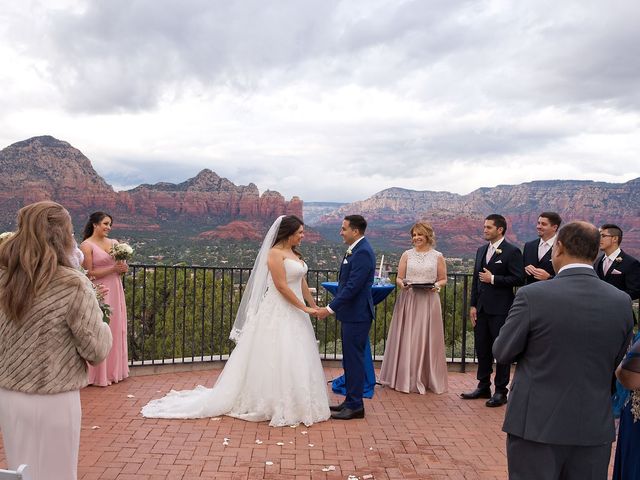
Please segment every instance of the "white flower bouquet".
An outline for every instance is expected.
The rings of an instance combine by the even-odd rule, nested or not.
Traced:
[[[127,261],[131,259],[133,255],[133,250],[131,246],[126,243],[119,243],[114,245],[113,245],[111,249],[110,254],[116,261]]]

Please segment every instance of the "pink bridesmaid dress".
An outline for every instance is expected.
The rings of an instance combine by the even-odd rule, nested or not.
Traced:
[[[127,331],[127,318],[125,297],[121,277],[119,273],[112,273],[93,281],[94,284],[102,284],[110,290],[105,297],[105,303],[111,306],[110,327],[113,339],[112,348],[106,360],[95,366],[88,365],[88,383],[98,386],[107,386],[129,377]],[[92,269],[108,268],[115,264],[115,260],[101,248],[86,239],[84,243],[91,247],[93,260]]]

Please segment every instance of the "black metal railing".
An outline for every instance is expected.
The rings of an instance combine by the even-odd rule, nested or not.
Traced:
[[[148,365],[225,360],[235,345],[228,337],[243,290],[250,273],[250,268],[146,265],[133,264],[124,278],[128,317],[129,360],[131,365]],[[447,285],[440,291],[447,360],[460,365],[460,370],[464,372],[467,362],[475,362],[473,331],[468,317],[471,282],[471,274],[449,274]],[[371,348],[374,359],[381,360],[384,353],[386,340],[396,298],[397,290],[376,306],[376,315],[370,333]],[[339,322],[331,316],[324,320],[312,319],[322,359],[342,359]],[[320,306],[330,303],[331,295],[321,286],[322,282],[336,280],[337,272],[332,270],[308,270],[307,281]],[[395,273],[391,273],[391,281],[395,283]]]
[[[131,365],[148,365],[225,360],[235,345],[228,337],[243,290],[250,273],[250,268],[148,265],[132,264],[124,279],[128,318],[129,360]],[[442,305],[447,357],[450,362],[459,362],[463,372],[467,361],[474,361],[473,337],[468,318],[468,301],[471,282],[469,274],[451,274],[447,285],[440,292]],[[393,292],[376,307],[376,315],[370,334],[372,354],[375,359],[382,359],[397,292]],[[323,359],[342,359],[339,322],[332,316],[324,320],[312,319],[319,345],[320,354]],[[337,272],[332,270],[308,270],[307,281],[320,306],[330,303],[331,295],[321,286],[322,282],[336,280]],[[395,274],[391,274],[391,281],[395,281]]]

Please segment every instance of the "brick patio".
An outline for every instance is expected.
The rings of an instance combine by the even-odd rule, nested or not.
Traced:
[[[141,418],[138,411],[150,398],[157,398],[171,389],[189,389],[199,383],[211,386],[220,370],[211,369],[192,372],[136,376],[107,388],[88,387],[82,391],[83,418],[78,477],[83,480],[249,479],[347,479],[351,475],[365,479],[506,479],[505,434],[500,430],[505,408],[490,409],[484,406],[484,401],[461,401],[457,396],[459,392],[475,388],[475,373],[449,373],[449,394],[405,394],[377,387],[374,399],[366,401],[366,417],[362,420],[340,421],[332,420],[308,427],[270,428],[267,423],[252,423],[226,417],[195,420],[162,420]],[[340,368],[324,368],[328,379],[342,373]],[[5,465],[3,452],[0,448],[0,465]],[[230,438],[228,447],[223,445],[224,438]]]

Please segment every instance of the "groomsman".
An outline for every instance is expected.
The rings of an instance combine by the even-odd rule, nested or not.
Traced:
[[[492,352],[493,344],[506,318],[514,298],[514,287],[524,284],[524,274],[522,254],[518,248],[504,239],[507,228],[507,221],[502,215],[491,214],[484,220],[483,237],[489,243],[477,249],[472,283],[470,316],[474,329],[475,346],[478,362],[477,378],[479,383],[474,391],[460,394],[462,399],[489,398],[485,406],[496,407],[506,404],[510,371],[510,363],[496,363],[495,392],[491,396],[491,377],[494,358]]]
[[[558,213],[554,212],[542,212],[538,218],[536,228],[539,238],[526,243],[523,251],[525,276],[525,284],[530,284],[542,280],[547,280],[555,276],[551,260],[552,256],[552,249],[557,236],[557,232],[562,220]]]
[[[599,278],[625,292],[634,300],[640,298],[640,262],[620,249],[623,235],[621,228],[614,224],[605,224],[600,227],[600,243],[599,247],[602,252],[595,261],[594,267]]]
[[[633,332],[633,316],[629,296],[598,279],[591,265],[598,252],[599,233],[595,226],[584,222],[572,222],[561,228],[553,251],[553,261],[557,274],[552,282],[538,282],[519,289],[505,324],[494,344],[493,352],[497,361],[517,363],[503,427],[507,435],[507,459],[510,480],[559,480],[606,479],[615,431],[611,405],[610,387],[613,371],[624,356]]]

